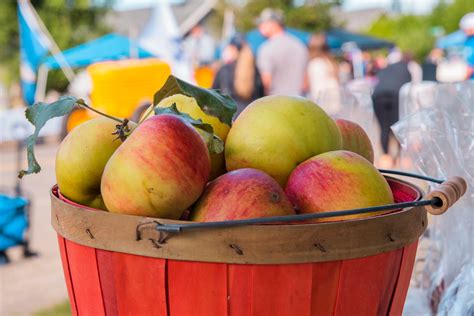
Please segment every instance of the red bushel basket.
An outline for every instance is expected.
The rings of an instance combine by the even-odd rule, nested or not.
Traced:
[[[77,205],[61,196],[56,187],[52,191],[52,225],[57,232],[65,278],[73,315],[170,315],[174,316],[249,315],[263,316],[268,315],[401,315],[415,259],[418,238],[427,228],[427,212],[441,214],[465,193],[466,183],[459,176],[446,181],[425,197],[422,191],[414,185],[398,179],[387,177],[395,198],[395,204],[376,208],[393,211],[379,216],[353,220],[318,223],[296,223],[322,215],[314,214],[212,223],[197,223],[108,213]],[[330,213],[325,217],[374,211],[374,208]]]

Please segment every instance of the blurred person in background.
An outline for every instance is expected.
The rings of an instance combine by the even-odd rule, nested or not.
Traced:
[[[375,87],[376,84],[378,79],[377,79],[376,75],[379,70],[377,66],[376,60],[371,56],[370,57],[365,64],[365,68],[364,69],[365,71],[364,76],[365,74],[365,79],[368,84],[371,88]]]
[[[350,57],[348,53],[347,53],[343,55],[343,57],[338,66],[339,70],[339,83],[343,85],[349,83],[353,78],[354,80],[352,63]]]
[[[408,69],[411,75],[411,82],[414,83],[418,83],[422,81],[422,69],[420,65],[414,60],[413,53],[409,52],[404,52],[403,55],[403,59],[407,62],[408,66]]]
[[[474,79],[474,12],[471,12],[465,15],[464,15],[459,24],[461,30],[465,33],[466,37],[465,45],[465,57],[469,68],[467,76],[466,75],[467,79]]]
[[[308,51],[304,44],[299,40],[285,31],[283,13],[279,10],[267,8],[262,11],[258,20],[257,20],[260,33],[269,39],[259,48],[257,55],[257,65],[261,74],[266,94],[295,95],[302,95],[304,91],[304,81],[308,59]]]
[[[205,65],[210,65],[214,61],[216,48],[214,40],[211,36],[207,33],[202,25],[199,24],[193,27],[189,35],[185,40],[183,44],[185,52],[189,55],[190,60],[194,67],[197,67]]]
[[[422,68],[422,80],[425,81],[437,81],[436,77],[437,67],[438,65],[441,61],[443,57],[443,50],[439,48],[435,48],[433,49],[432,49],[427,57],[421,66]]]
[[[382,54],[378,54],[375,58],[374,60],[377,70],[380,70],[386,68],[388,65],[388,61],[386,56]]]
[[[330,114],[335,114],[339,109],[339,90],[340,86],[339,81],[339,68],[335,58],[331,53],[324,34],[313,34],[308,45],[309,49],[309,56],[310,60],[308,64],[308,68],[307,72],[309,88],[311,98],[316,101],[321,100],[317,102],[324,110]]]
[[[217,72],[212,87],[214,89],[218,89],[223,93],[232,97],[237,102],[237,110],[234,115],[234,119],[241,113],[249,103],[256,99],[264,96],[264,89],[260,74],[255,64],[255,59],[250,48],[245,42],[242,36],[238,35],[233,37],[229,43],[222,51],[222,65]]]
[[[378,83],[376,85],[372,97],[374,112],[381,129],[381,133],[380,138],[383,151],[383,155],[379,158],[378,165],[381,168],[391,168],[394,164],[394,159],[389,152],[389,143],[390,139],[396,140],[391,130],[391,126],[397,122],[399,118],[399,92],[401,87],[406,83],[412,80],[407,61],[403,59],[400,52],[395,51],[388,57],[389,65],[384,69],[380,70],[377,74]]]

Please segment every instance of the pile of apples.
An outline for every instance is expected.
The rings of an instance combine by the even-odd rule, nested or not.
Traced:
[[[373,165],[373,149],[368,136],[360,126],[347,120],[334,120],[312,101],[301,97],[279,96],[264,97],[251,103],[230,126],[202,110],[202,106],[192,97],[181,94],[174,94],[162,100],[157,107],[167,107],[173,104],[182,112],[211,125],[215,133],[225,144],[223,153],[210,153],[201,132],[178,115],[170,114],[151,115],[138,124],[128,123],[131,133],[123,142],[112,135],[117,123],[106,117],[93,119],[78,126],[62,141],[56,158],[56,175],[60,193],[68,199],[82,205],[115,213],[171,219],[179,219],[207,222],[323,212],[375,206],[393,203],[393,196],[387,181]],[[324,220],[337,220],[374,215],[362,214]]]

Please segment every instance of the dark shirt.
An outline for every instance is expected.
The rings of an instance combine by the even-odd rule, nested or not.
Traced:
[[[374,90],[373,96],[382,95],[398,95],[400,88],[406,83],[411,81],[411,75],[408,69],[408,65],[405,61],[402,61],[392,64],[381,70],[377,74],[378,82]]]
[[[423,81],[437,81],[436,76],[437,65],[432,62],[427,60],[422,65],[422,75]]]
[[[234,80],[235,74],[236,62],[232,62],[221,66],[216,75],[212,87],[214,89],[219,89],[222,93],[230,96],[234,99],[237,104],[237,110],[234,116],[235,117],[243,111],[247,105],[256,99],[264,96],[264,90],[262,81],[260,75],[257,68],[255,68],[254,89],[251,98],[247,100],[240,98],[237,94],[234,87]]]

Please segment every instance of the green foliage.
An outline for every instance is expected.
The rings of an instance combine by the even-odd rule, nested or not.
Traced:
[[[329,13],[331,5],[337,4],[337,1],[305,1],[305,4],[301,5],[295,5],[295,0],[249,0],[244,7],[237,11],[237,16],[236,20],[239,30],[245,32],[250,30],[256,27],[255,22],[262,10],[268,7],[280,9],[285,13],[285,23],[287,26],[312,32],[328,29],[329,28],[335,26]]]
[[[404,51],[409,51],[413,53],[416,59],[421,60],[427,55],[434,44],[435,38],[431,36],[429,19],[425,16],[404,15],[399,17],[391,18],[383,16],[370,27],[368,34],[393,41]]]
[[[110,31],[106,26],[104,22],[104,15],[110,7],[114,0],[103,1],[103,6],[97,6],[93,5],[97,1],[87,0],[77,0],[73,1],[55,0],[30,0],[36,10],[55,41],[62,50],[69,48],[102,35]],[[0,2],[0,41],[0,65],[6,68],[8,75],[7,82],[17,81],[19,77],[19,45],[17,11],[17,1],[8,0]],[[51,71],[48,82],[48,88],[53,88],[63,92],[67,85],[67,81],[63,74],[59,71]]]
[[[209,115],[217,117],[221,122],[230,126],[232,122],[232,118],[237,108],[234,100],[229,96],[221,94],[218,90],[210,89],[204,89],[193,85],[173,76],[169,76],[162,88],[155,93],[154,98],[154,105],[158,105],[160,101],[167,97],[177,94],[181,94],[195,98],[202,111]]]
[[[301,6],[290,9],[286,15],[286,22],[288,26],[297,28],[313,32],[322,30],[326,30],[336,25],[332,21],[330,14],[330,5],[318,4],[320,5],[309,5]]]
[[[411,15],[403,15],[391,17],[383,16],[372,24],[367,33],[374,36],[390,40],[396,43],[402,50],[413,52],[415,56],[418,60],[422,60],[429,52],[433,48],[436,39],[432,33],[433,27],[442,27],[446,34],[456,31],[459,27],[459,21],[466,13],[474,11],[474,1],[470,0],[456,0],[449,3],[442,1],[435,7],[431,14],[419,16]]]
[[[37,173],[42,170],[35,157],[34,151],[34,147],[40,131],[47,121],[53,118],[64,116],[70,113],[74,108],[78,99],[71,96],[66,96],[61,98],[57,101],[50,104],[39,102],[26,109],[25,114],[27,119],[35,128],[34,133],[27,138],[27,152],[28,170],[20,170],[18,177],[21,178],[25,175],[33,173]]]
[[[440,26],[444,29],[446,34],[451,33],[459,29],[459,22],[464,15],[469,12],[474,12],[474,1],[470,0],[456,0],[448,3],[445,1],[440,1],[440,2],[429,17],[431,25]]]

